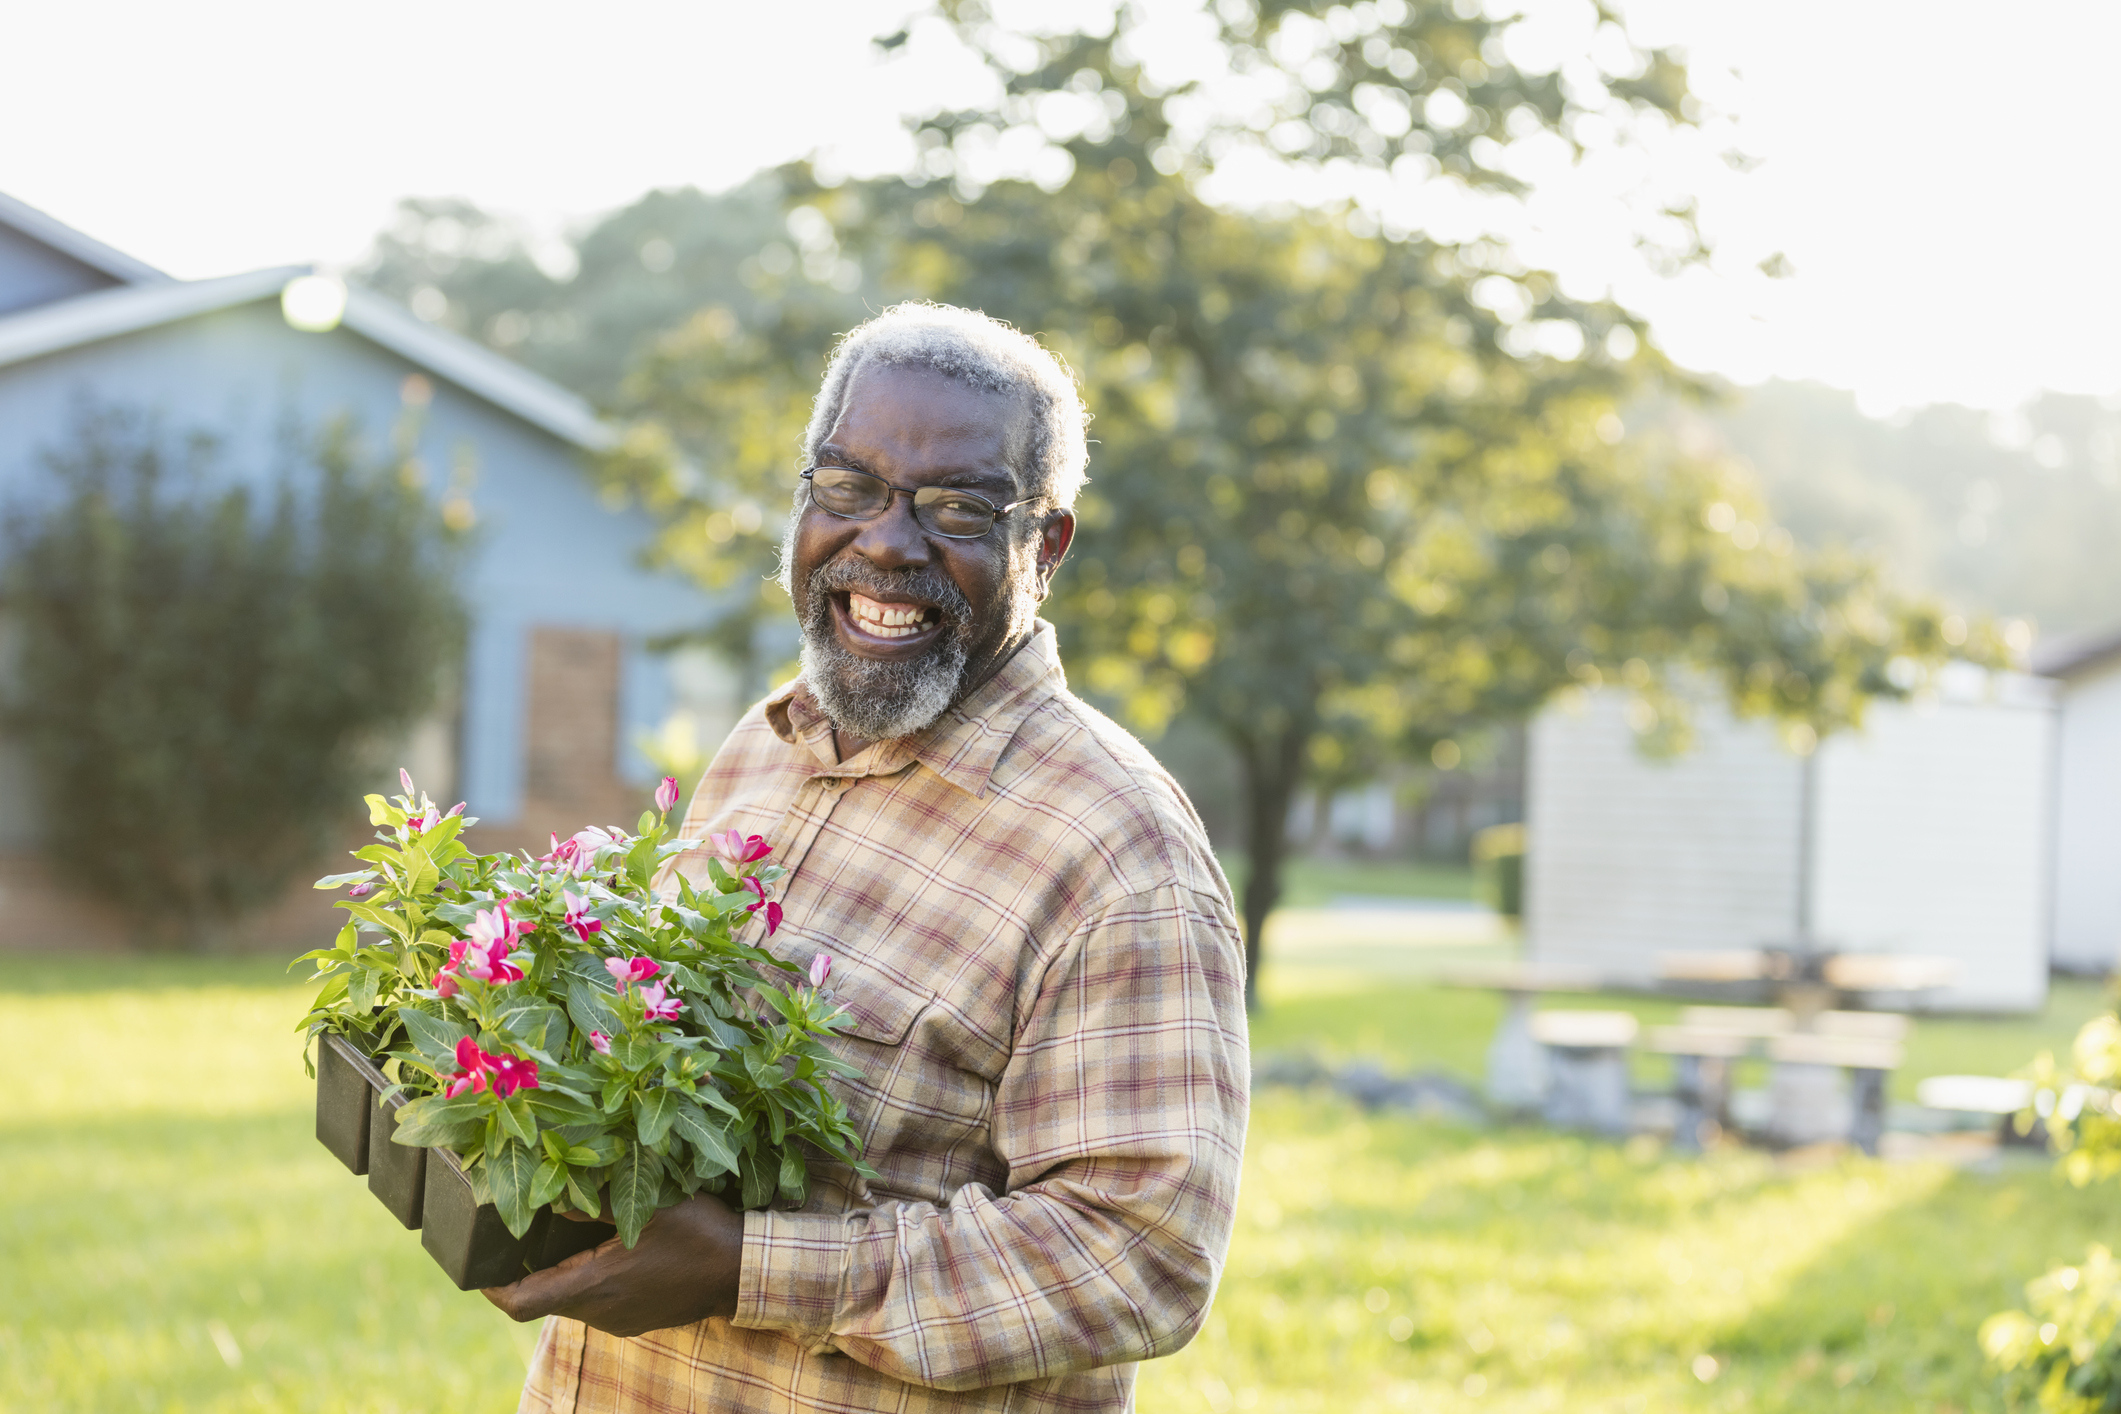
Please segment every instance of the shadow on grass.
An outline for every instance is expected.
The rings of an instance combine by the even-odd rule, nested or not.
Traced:
[[[512,1406],[536,1327],[515,1327],[478,1295],[456,1291],[409,1233],[311,1139],[306,1112],[209,1119],[17,1123],[6,1127],[4,1192],[11,1219],[0,1230],[0,1408],[96,1412],[128,1408],[319,1410],[499,1409]]]
[[[1996,1379],[1986,1368],[1976,1340],[1980,1323],[1996,1310],[2023,1305],[2023,1285],[2046,1270],[2080,1259],[2089,1243],[2112,1240],[2113,1194],[2073,1188],[2029,1157],[2000,1173],[1954,1172],[1920,1197],[1888,1207],[1829,1247],[1789,1281],[1781,1299],[1758,1307],[1717,1335],[1714,1350],[1728,1363],[1721,1382],[1750,1391],[1752,1409],[1800,1411],[1822,1409],[2000,1411],[2007,1407]],[[1878,1165],[1849,1164],[1847,1184],[1869,1184]]]

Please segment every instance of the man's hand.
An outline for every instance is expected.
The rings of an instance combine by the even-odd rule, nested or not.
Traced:
[[[610,1335],[628,1337],[735,1313],[744,1233],[743,1217],[710,1195],[700,1194],[655,1214],[631,1251],[616,1238],[506,1286],[486,1288],[482,1294],[515,1320],[528,1321],[554,1314],[575,1319]]]

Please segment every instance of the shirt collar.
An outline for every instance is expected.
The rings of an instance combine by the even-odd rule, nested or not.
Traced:
[[[892,775],[916,760],[975,798],[982,797],[995,764],[1033,707],[1067,688],[1053,625],[1040,619],[1025,645],[974,693],[923,730],[901,739],[873,744],[845,763],[836,760],[831,725],[801,676],[769,695],[762,707],[768,724],[782,741],[808,749],[823,768],[816,774],[854,777]]]

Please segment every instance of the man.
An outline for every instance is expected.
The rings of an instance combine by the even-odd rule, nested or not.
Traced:
[[[705,774],[685,824],[688,839],[727,829],[764,835],[786,867],[784,924],[763,944],[797,965],[830,953],[833,994],[854,1020],[836,1047],[862,1074],[836,1085],[859,1124],[876,1181],[819,1161],[804,1209],[736,1213],[704,1194],[659,1214],[630,1253],[615,1242],[488,1295],[517,1320],[548,1316],[521,1406],[534,1411],[1118,1411],[1131,1407],[1134,1361],[1179,1349],[1203,1322],[1227,1249],[1248,1097],[1241,943],[1228,888],[1183,793],[1138,743],[1067,691],[1051,627],[1035,616],[1076,530],[1071,506],[1085,474],[1084,408],[1068,370],[1033,340],[983,315],[938,305],[899,305],[846,336],[827,371],[806,437],[806,467],[784,542],[782,576],[803,628],[802,675],[748,713]]]

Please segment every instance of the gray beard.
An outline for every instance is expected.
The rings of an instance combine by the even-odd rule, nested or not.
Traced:
[[[962,685],[975,632],[970,606],[954,583],[935,569],[886,574],[857,559],[840,559],[821,566],[809,576],[801,619],[800,667],[818,705],[835,727],[867,741],[894,740],[926,729],[954,705]],[[841,645],[833,625],[830,594],[847,590],[900,591],[938,606],[945,630],[926,653],[914,660],[882,662],[857,656]],[[1023,554],[1008,587],[1011,636],[1029,629],[1043,595],[1034,556]],[[800,493],[783,534],[778,580],[793,598],[795,532],[804,507]]]
[[[836,728],[867,741],[888,741],[922,731],[941,717],[955,701],[965,673],[973,627],[968,606],[953,584],[941,575],[926,571],[893,578],[848,561],[833,561],[814,571],[807,585],[807,607],[802,619],[801,668],[817,703]],[[856,655],[841,645],[832,622],[831,594],[851,589],[873,591],[895,589],[938,604],[945,629],[928,651],[911,661],[877,661]]]

